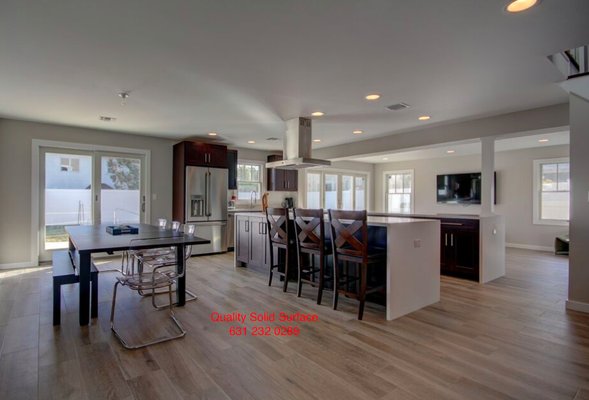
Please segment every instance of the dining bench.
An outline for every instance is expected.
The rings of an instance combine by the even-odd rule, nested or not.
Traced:
[[[79,283],[79,275],[76,270],[72,261],[69,251],[64,250],[62,251],[54,251],[52,255],[53,275],[53,325],[60,325],[61,315],[61,285]],[[92,261],[91,270],[91,317],[96,319],[98,312],[98,270]]]

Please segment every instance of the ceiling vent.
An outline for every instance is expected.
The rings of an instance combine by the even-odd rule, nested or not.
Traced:
[[[116,117],[103,116],[99,116],[100,121],[111,122],[116,120]]]
[[[386,109],[393,111],[398,111],[409,108],[411,106],[405,103],[401,102],[400,103],[394,104],[386,107]]]
[[[275,137],[274,137],[270,137],[265,140],[270,141],[277,141],[280,139]]]

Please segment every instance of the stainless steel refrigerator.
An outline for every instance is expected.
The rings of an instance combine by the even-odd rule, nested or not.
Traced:
[[[186,166],[185,208],[185,222],[196,224],[196,235],[210,240],[211,244],[194,246],[192,250],[193,254],[206,254],[223,252],[227,251],[226,233],[227,225],[227,202],[228,170],[220,168]]]

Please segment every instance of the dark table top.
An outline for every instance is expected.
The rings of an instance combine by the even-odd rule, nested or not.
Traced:
[[[69,235],[70,239],[78,252],[101,252],[127,250],[131,248],[136,249],[169,246],[207,244],[211,241],[195,236],[190,236],[183,233],[170,230],[164,230],[154,225],[142,224],[129,224],[139,228],[139,234],[133,234],[113,235],[106,232],[106,228],[109,224],[98,224],[94,225],[90,225],[70,226],[65,228]]]

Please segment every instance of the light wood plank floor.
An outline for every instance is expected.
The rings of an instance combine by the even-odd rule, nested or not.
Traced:
[[[294,283],[285,295],[277,286],[268,288],[265,275],[232,267],[232,254],[192,258],[187,281],[201,298],[176,312],[188,331],[186,338],[137,351],[125,351],[109,331],[108,319],[114,273],[101,273],[99,318],[90,327],[78,327],[76,286],[64,287],[62,325],[55,329],[51,324],[51,268],[0,272],[0,399],[71,398],[149,399],[153,398],[284,399],[589,399],[589,316],[564,310],[567,288],[567,259],[544,253],[509,249],[507,276],[484,286],[465,281],[442,277],[442,302],[388,323],[381,306],[369,305],[363,322],[356,321],[356,302],[343,299],[340,311],[330,310],[331,292],[325,293],[323,306],[315,305],[313,288],[306,288],[301,299],[296,297]],[[211,312],[302,312],[319,314],[319,323],[300,323],[301,334],[297,337],[232,337],[227,333],[230,325],[210,322]],[[153,311],[147,301],[122,288],[117,307],[122,329],[133,339],[170,327],[164,312]]]

